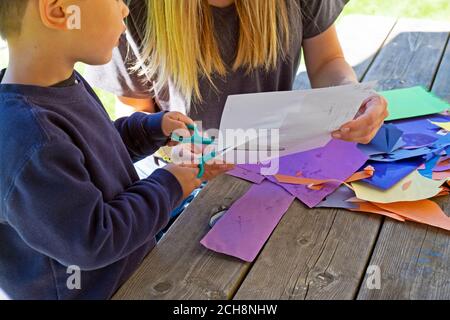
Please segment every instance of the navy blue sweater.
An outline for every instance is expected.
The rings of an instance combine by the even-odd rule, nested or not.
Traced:
[[[162,113],[151,116],[141,113],[112,122],[93,91],[80,75],[76,74],[78,83],[68,87],[45,87],[0,84],[0,287],[11,299],[105,299],[110,297],[136,269],[155,244],[155,235],[168,224],[170,213],[182,198],[182,189],[175,177],[167,171],[159,170],[146,179],[140,181],[132,163],[151,154],[167,141],[161,130]],[[81,289],[69,289],[66,283],[77,284],[67,267],[75,265],[80,268]]]

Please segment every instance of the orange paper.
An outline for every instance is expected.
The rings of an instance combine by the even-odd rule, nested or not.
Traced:
[[[278,182],[282,183],[304,185],[308,185],[309,188],[313,190],[319,190],[323,188],[323,184],[331,182],[338,182],[342,184],[345,184],[358,181],[372,177],[374,173],[374,168],[371,166],[367,166],[363,171],[355,173],[349,178],[345,181],[341,181],[334,179],[314,179],[301,177],[301,172],[297,173],[297,176],[279,175],[274,176]]]
[[[380,208],[369,202],[360,202],[362,203],[358,203],[359,207],[358,209],[350,209],[351,211],[360,212],[373,213],[389,217],[396,220],[401,222],[405,222],[405,219],[398,215],[389,211],[384,210]]]
[[[388,211],[396,214],[408,220],[414,221],[450,231],[450,218],[442,210],[439,205],[434,202],[430,200],[419,200],[421,201],[407,202],[400,202],[384,204],[374,203],[375,206]]]

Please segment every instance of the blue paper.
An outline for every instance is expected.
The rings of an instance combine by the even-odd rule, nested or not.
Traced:
[[[355,197],[355,192],[346,186],[344,184],[331,194],[327,196],[324,200],[317,205],[317,207],[322,208],[337,208],[350,209],[354,209],[358,208],[358,205],[345,201],[351,198]]]
[[[440,155],[435,155],[425,163],[425,169],[419,170],[419,173],[423,176],[427,178],[432,179],[433,177],[433,169],[435,168],[439,161],[441,157]]]
[[[364,179],[362,181],[380,189],[385,190],[389,189],[421,166],[425,161],[423,158],[419,157],[420,158],[415,158],[402,160],[394,162],[377,162],[369,161],[364,167],[369,165],[375,168],[374,175],[370,178]]]
[[[405,147],[422,147],[427,146],[433,143],[437,140],[443,136],[440,133],[442,130],[430,122],[450,122],[450,117],[445,115],[435,114],[435,115],[411,119],[395,121],[391,122],[399,129],[404,133],[402,138],[406,143]]]
[[[377,134],[369,144],[365,145],[359,144],[358,148],[369,156],[379,154],[390,153],[406,144],[400,139],[404,133],[393,124],[384,124],[380,129]]]

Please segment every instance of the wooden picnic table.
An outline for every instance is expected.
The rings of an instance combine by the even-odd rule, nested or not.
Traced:
[[[214,210],[222,206],[229,207],[249,189],[250,183],[225,175],[210,182],[172,227],[155,249],[149,254],[141,266],[117,293],[113,299],[342,299],[450,299],[450,233],[439,229],[411,222],[402,223],[380,216],[337,209],[308,209],[298,199],[293,203],[254,262],[249,263],[207,250],[199,242],[210,230],[208,223]],[[349,61],[353,65],[361,81],[379,80],[378,89],[383,90],[421,85],[431,90],[439,96],[450,102],[450,24],[429,21],[359,16],[350,16],[342,19],[338,25],[341,41]],[[381,273],[381,289],[369,289],[366,283],[372,266],[378,266]],[[307,76],[301,69],[296,81],[296,88],[308,87]],[[442,197],[437,200],[446,213],[450,214],[450,197]]]

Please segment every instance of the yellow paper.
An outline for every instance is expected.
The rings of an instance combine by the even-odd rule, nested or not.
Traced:
[[[431,123],[447,131],[450,131],[450,122],[432,122],[431,120]]]
[[[379,203],[387,203],[411,201],[415,201],[432,198],[439,194],[442,190],[441,187],[445,181],[435,181],[424,177],[416,170],[388,190],[382,190],[371,186],[365,183],[359,182],[351,183],[358,199]]]

